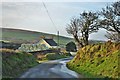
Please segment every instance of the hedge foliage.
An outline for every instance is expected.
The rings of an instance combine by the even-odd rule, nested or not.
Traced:
[[[5,78],[17,78],[18,77],[24,72],[30,68],[38,64],[35,57],[31,54],[29,53],[21,53],[21,52],[8,49],[0,49],[0,51],[2,54],[2,77]]]

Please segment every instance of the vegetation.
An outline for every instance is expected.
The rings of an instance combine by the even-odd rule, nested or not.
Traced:
[[[95,78],[101,77],[116,78],[120,77],[118,76],[118,72],[119,74],[120,72],[118,69],[119,64],[118,61],[120,60],[118,60],[120,56],[120,43],[115,43],[108,41],[110,42],[104,43],[94,44],[86,46],[79,50],[77,54],[71,61],[67,63],[67,67],[73,70],[86,76],[87,77],[97,77]]]
[[[94,33],[92,32],[96,32],[100,29],[98,28],[103,28],[107,30],[109,34],[105,36],[107,37],[107,38],[117,42],[120,42],[120,9],[119,11],[120,6],[118,5],[120,5],[120,1],[119,1],[117,2],[116,2],[109,6],[107,6],[104,8],[99,12],[90,12],[92,11],[85,12],[85,11],[81,13],[80,12],[80,17],[74,18],[69,21],[71,21],[68,25],[66,29],[66,30],[68,34],[72,34],[75,40],[81,48],[82,47],[85,45],[88,45],[89,34]]]
[[[76,52],[77,50],[76,44],[73,42],[68,42],[70,43],[66,44],[66,51],[71,52]]]
[[[0,49],[0,51],[2,54],[2,77],[5,78],[17,78],[24,72],[30,68],[31,68],[36,65],[38,64],[35,57],[31,54],[29,53],[24,53],[17,51],[9,49]]]
[[[74,38],[79,45],[82,45],[83,48],[79,50],[76,56],[71,61],[67,63],[68,68],[69,68],[78,72],[79,73],[81,73],[90,77],[103,77],[116,78],[120,77],[117,75],[120,73],[118,69],[118,63],[120,55],[120,19],[120,1],[118,1],[109,6],[107,6],[100,11],[101,12],[95,12],[95,13],[87,11],[89,12],[84,12],[80,14],[80,18],[74,18],[72,19],[70,25],[69,23],[67,29],[68,34],[72,34]],[[103,43],[88,45],[88,40],[89,36],[88,33],[96,32],[99,28],[103,28],[107,30],[108,34],[105,36],[109,39],[117,43],[114,43],[110,41],[106,43]],[[84,43],[85,45],[85,46],[83,45]]]
[[[105,35],[108,39],[116,42],[120,42],[120,36],[119,38],[120,35],[120,34],[119,34],[115,32],[107,32],[107,34]]]
[[[90,11],[86,12],[87,11],[82,12],[78,18],[75,18],[71,19],[71,21],[68,25],[66,29],[66,32],[67,30],[68,34],[72,34],[75,40],[78,44],[81,47],[77,53],[77,54],[71,61],[67,63],[67,67],[71,69],[88,77],[97,77],[116,78],[120,78],[118,74],[120,73],[119,69],[118,71],[119,66],[120,48],[120,5],[120,1],[118,1],[109,6],[107,6],[100,11],[99,13]],[[22,52],[17,51],[8,49],[1,49],[0,51],[2,54],[2,68],[3,78],[12,77],[18,77],[18,76],[29,68],[33,67],[33,66],[37,65],[36,58],[32,55],[28,53]],[[57,35],[50,34],[32,31],[23,30],[13,29],[2,28],[2,39],[7,41],[19,43],[31,43],[38,42],[40,39],[40,37],[53,37],[57,43],[58,38]],[[89,33],[90,34],[99,30],[99,28],[103,28],[107,30],[108,34],[106,36],[107,38],[112,40],[116,42],[114,43],[110,41],[106,43],[102,43],[92,44],[88,45],[89,41],[88,42],[89,37]],[[76,51],[76,47],[74,43],[72,42],[68,43],[67,45],[65,44],[69,41],[74,41],[72,40],[74,39],[61,36],[59,37],[60,47],[62,45],[66,46],[66,50],[69,51]],[[42,59],[49,60],[53,60],[67,57],[69,54],[47,53],[49,54],[43,55],[41,55],[39,56],[44,58]],[[9,47],[12,48],[10,44],[7,44],[7,46],[1,48]],[[26,51],[25,47],[22,48]],[[38,46],[37,44],[36,48],[34,48],[35,50]],[[3,44],[6,45],[6,43]],[[32,46],[28,47],[31,48],[31,47]],[[10,37],[13,36],[15,37]],[[15,48],[17,47],[16,45]]]
[[[96,13],[91,12],[87,12],[83,11],[85,12],[81,13],[79,18],[73,18],[70,23],[69,25],[68,23],[68,27],[66,29],[68,33],[68,34],[72,34],[77,43],[82,47],[85,45],[88,45],[88,41],[89,35],[90,34],[97,31],[98,29],[97,22],[98,18],[98,14]]]
[[[107,38],[117,42],[120,42],[120,10],[119,10],[120,8],[119,4],[120,6],[120,1],[118,2],[116,2],[110,6],[105,6],[107,7],[103,8],[100,14],[101,14],[102,19],[100,23],[101,27],[109,31],[108,32]]]
[[[47,53],[45,56],[47,60],[53,60],[57,59],[66,58],[68,56],[62,55],[64,54],[52,53]]]
[[[72,56],[68,53],[63,54],[53,53],[48,53],[45,55],[39,55],[39,59],[38,57],[37,62],[39,62],[39,63],[51,60],[55,60],[63,58],[68,58],[66,57]]]
[[[111,31],[115,32],[120,33],[120,21],[119,16],[120,18],[120,13],[118,9],[118,8],[115,7],[119,7],[120,3],[120,1],[118,2],[116,2],[110,6],[106,6],[106,7],[102,9],[101,13],[101,17],[103,17],[102,21],[101,22],[101,26],[109,31]]]

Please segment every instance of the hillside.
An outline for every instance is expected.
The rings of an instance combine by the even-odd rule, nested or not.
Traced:
[[[0,28],[1,29],[2,29],[2,39],[5,40],[19,43],[34,42],[35,42],[39,41],[41,36],[49,37],[53,37],[56,42],[57,42],[58,39],[56,35],[52,34],[43,33],[41,32],[32,31],[17,29],[3,28]],[[65,44],[71,41],[73,41],[73,39],[71,38],[66,37],[62,36],[59,37],[60,43],[61,44]]]
[[[77,72],[86,76],[87,77],[103,77],[114,78],[118,78],[118,75],[120,72],[118,69],[119,64],[118,61],[120,60],[118,60],[120,56],[120,43],[107,42],[105,43],[89,45],[85,47],[84,47],[78,51],[76,56],[69,62],[67,64],[68,68],[69,68]]]
[[[53,37],[56,42],[58,42],[58,38],[57,35],[45,33],[33,31],[24,30],[18,29],[4,28],[0,28],[1,31],[2,29],[2,36],[0,36],[0,40],[1,39],[5,41],[8,41],[16,43],[34,43],[39,41],[41,36],[49,37]],[[59,36],[59,41],[60,45],[65,45],[69,42],[70,42],[75,40],[72,38],[61,36]],[[89,40],[89,43],[94,43],[103,42],[105,41],[93,40]]]

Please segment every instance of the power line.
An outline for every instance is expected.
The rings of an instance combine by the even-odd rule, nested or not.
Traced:
[[[43,1],[43,6],[44,6],[48,15],[48,16],[50,19],[53,25],[54,26],[56,31],[58,31],[56,26],[51,17],[46,6],[44,2]]]
[[[49,17],[54,27],[57,32],[58,42],[58,43],[57,47],[58,46],[57,48],[59,48],[59,31],[58,31],[56,26],[51,17],[46,6],[44,2],[43,1],[43,6],[44,6]]]

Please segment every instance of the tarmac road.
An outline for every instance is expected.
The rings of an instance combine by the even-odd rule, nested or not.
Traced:
[[[30,69],[26,72],[23,74],[22,75],[20,78],[82,78],[84,77],[79,74],[73,71],[68,69],[66,66],[66,62],[67,62],[72,59],[72,57],[70,58],[65,58],[63,59],[50,61],[42,63],[37,66]]]

